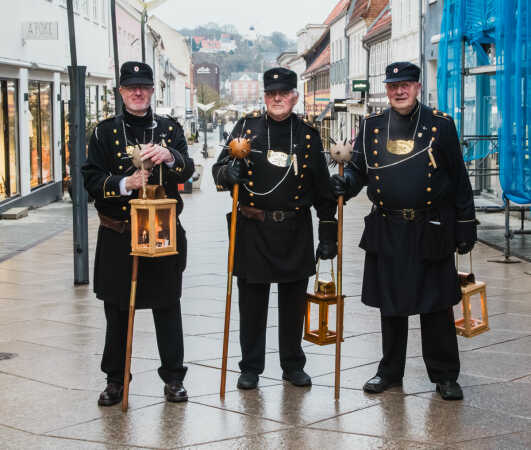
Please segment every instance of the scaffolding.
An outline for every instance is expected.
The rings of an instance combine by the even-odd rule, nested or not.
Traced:
[[[528,0],[445,0],[441,28],[441,40],[439,44],[438,89],[439,108],[453,115],[458,129],[464,157],[472,182],[475,194],[494,191],[498,185],[503,193],[503,206],[481,206],[476,209],[485,212],[505,212],[505,237],[504,262],[510,262],[510,241],[516,234],[531,234],[530,230],[524,228],[524,218],[531,202],[531,160],[529,155],[528,132],[531,119],[531,42],[530,38],[531,16],[531,7]],[[509,218],[512,211],[519,211],[521,220],[520,230],[510,230]],[[514,207],[511,202],[521,205]]]

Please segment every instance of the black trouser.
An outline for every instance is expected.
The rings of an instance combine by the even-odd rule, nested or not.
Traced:
[[[169,308],[157,309],[152,309],[156,333],[157,343],[162,366],[158,369],[159,376],[166,383],[183,380],[187,370],[183,365],[184,352],[182,322],[180,304],[178,300],[175,305]],[[123,384],[125,362],[128,320],[128,312],[109,302],[105,302],[104,307],[107,323],[105,343],[101,364],[102,371],[107,374],[107,382]]]
[[[453,311],[451,307],[447,310],[420,314],[422,348],[423,357],[430,380],[435,384],[446,380],[457,381],[460,369],[460,364]],[[406,359],[406,352],[408,333],[408,316],[381,316],[383,357],[380,362],[377,375],[393,381],[401,380],[404,375]]]
[[[261,284],[249,283],[238,277],[240,322],[240,341],[242,353],[242,359],[239,364],[242,372],[247,371],[259,374],[263,372],[265,363],[266,331],[270,283]],[[301,344],[306,304],[306,291],[308,282],[308,278],[295,282],[278,284],[279,344],[280,361],[282,369],[286,372],[290,372],[303,369],[306,359]]]

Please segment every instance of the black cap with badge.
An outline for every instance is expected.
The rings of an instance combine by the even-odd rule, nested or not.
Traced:
[[[405,81],[414,81],[418,82],[420,75],[420,68],[414,64],[407,62],[396,62],[391,64],[386,67],[386,79],[382,82],[387,83]]]
[[[265,92],[278,90],[282,91],[286,91],[298,88],[297,87],[297,74],[291,70],[281,67],[277,67],[266,71],[263,76],[264,88]]]
[[[154,86],[153,73],[151,67],[145,63],[132,61],[129,61],[124,63],[121,67],[120,72],[120,86],[143,85],[147,85]]]

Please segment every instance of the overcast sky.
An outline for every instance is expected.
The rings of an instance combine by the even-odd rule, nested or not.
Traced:
[[[283,32],[291,39],[296,39],[296,32],[309,23],[322,23],[339,0],[200,0],[167,0],[166,3],[151,11],[176,29],[190,28],[210,22],[214,22],[220,25],[234,24],[240,33],[246,35],[250,26],[254,26],[257,33],[267,35],[275,31]]]

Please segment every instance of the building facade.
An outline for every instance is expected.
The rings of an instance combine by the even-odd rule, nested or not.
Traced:
[[[261,102],[262,92],[260,84],[261,74],[257,73],[238,72],[231,74],[231,91],[232,103],[244,106],[244,109],[253,108],[254,106],[258,107]]]

